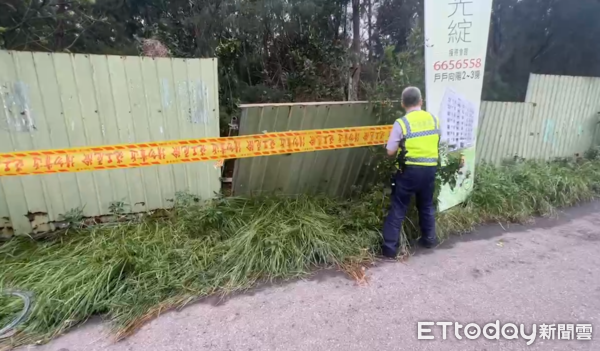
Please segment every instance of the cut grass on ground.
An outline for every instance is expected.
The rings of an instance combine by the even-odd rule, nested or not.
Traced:
[[[259,280],[288,279],[305,276],[318,267],[346,267],[370,260],[378,253],[382,220],[382,194],[380,190],[351,200],[333,200],[321,197],[280,198],[276,197],[247,199],[227,198],[204,204],[180,202],[168,218],[67,232],[55,238],[37,241],[24,237],[18,237],[0,246],[0,287],[34,292],[34,305],[27,322],[20,326],[19,333],[10,339],[0,340],[0,348],[48,340],[94,315],[103,315],[112,321],[118,337],[124,337],[135,331],[140,325],[166,309],[182,305],[198,297],[237,291],[253,287]],[[443,238],[451,234],[468,232],[483,222],[522,222],[536,215],[552,215],[555,209],[590,200],[600,195],[600,161],[561,162],[547,163],[523,162],[496,168],[485,165],[478,167],[473,194],[466,203],[437,216],[438,235]],[[7,321],[19,312],[20,304],[10,303],[0,308],[0,321]],[[415,212],[411,214],[405,224],[405,232],[410,239],[417,237]]]

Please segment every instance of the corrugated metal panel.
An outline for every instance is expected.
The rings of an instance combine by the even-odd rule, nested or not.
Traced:
[[[570,157],[583,154],[593,146],[597,144],[600,107],[600,78],[540,75],[531,74],[525,103],[482,102],[477,144],[477,162],[484,160],[496,164],[507,158],[517,156],[529,159],[550,159],[558,157]]]
[[[362,184],[370,177],[371,168],[367,166],[373,153],[367,148],[357,148],[321,151],[309,153],[241,159],[236,161],[233,181],[234,195],[247,195],[265,192],[280,192],[285,194],[322,193],[332,196],[343,196],[349,194],[353,185]],[[268,104],[242,106],[242,113],[240,121],[240,135],[259,134],[265,132],[277,132],[293,130],[303,130],[337,128],[358,126],[377,125],[379,121],[372,104],[365,102],[342,103]]]
[[[542,158],[567,157],[582,154],[594,144],[600,115],[600,78],[563,76],[556,76],[531,74],[525,101],[537,104],[534,116],[535,123],[541,124],[543,132],[541,140],[535,145],[535,154]]]
[[[490,163],[499,164],[502,160],[516,156],[528,158],[535,156],[531,147],[540,137],[539,126],[534,125],[533,118],[536,104],[530,103],[500,102],[491,102],[483,101],[481,106],[477,140],[477,163],[484,161]]]
[[[192,60],[180,59],[58,54],[0,51],[0,152],[63,148],[209,137],[219,136],[217,65],[216,59]],[[130,205],[127,212],[138,212],[170,207],[176,192],[188,192],[203,198],[210,198],[220,188],[219,171],[211,161],[203,163],[40,176],[6,177],[0,180],[0,218],[9,219],[15,231],[21,233],[46,230],[71,209],[83,208],[84,215],[90,217],[108,214],[110,203],[123,202]],[[27,217],[28,212],[37,215],[33,225]]]

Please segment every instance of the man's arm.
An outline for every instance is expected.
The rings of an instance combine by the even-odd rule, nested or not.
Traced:
[[[387,152],[389,156],[396,156],[397,152],[399,148],[399,144],[403,136],[402,129],[398,122],[394,122],[392,130],[391,132],[386,146]]]
[[[439,137],[438,144],[438,150],[440,145],[440,144],[442,140],[443,131],[442,130],[442,124],[440,119],[436,117],[437,118],[438,128]]]
[[[441,120],[435,115],[431,114],[433,117],[436,123],[436,125],[438,132],[439,139],[438,140],[438,149],[439,149],[442,139],[442,135],[443,135],[442,131],[442,127]]]

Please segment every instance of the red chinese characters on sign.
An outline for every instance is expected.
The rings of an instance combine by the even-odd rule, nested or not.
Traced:
[[[264,139],[260,139],[248,140],[247,143],[247,150],[253,152],[270,151],[275,149],[276,145],[275,141],[271,138],[266,138]]]
[[[73,155],[63,154],[65,155],[58,155],[38,157],[33,157],[33,166],[36,171],[42,170],[50,171],[54,169],[64,169],[73,168],[75,165],[75,156]],[[86,162],[84,159],[84,163]]]
[[[41,169],[44,169],[49,171],[52,170],[55,164],[54,163],[50,156],[47,156],[43,157],[33,157],[34,165],[34,169],[37,171]]]
[[[82,162],[87,166],[101,166],[104,164],[104,160],[107,155],[107,153],[100,151],[101,152],[87,153],[83,154],[84,158]]]
[[[218,155],[222,156],[236,154],[241,152],[241,144],[238,140],[231,141],[227,141],[220,143],[212,143],[212,155],[214,156]]]
[[[143,148],[136,150],[129,150],[131,159],[132,162],[136,162],[140,161],[142,162],[163,160],[166,158],[165,151],[164,147],[154,147],[152,148]]]
[[[141,151],[143,150],[129,150],[130,152],[130,157],[132,162],[138,162],[138,159],[143,162],[147,161],[146,160],[146,156],[145,153],[141,154]]]
[[[148,157],[156,161],[159,160],[163,160],[166,158],[165,151],[163,147],[156,147],[148,150]]]
[[[98,152],[94,153],[94,156],[97,161],[97,165],[100,166],[104,165],[104,161],[105,153],[103,152]]]
[[[4,171],[7,172],[13,172],[13,171],[17,172],[21,172],[23,168],[24,164],[24,163],[23,159],[9,159],[11,160],[6,160],[2,161],[2,164],[4,164]]]
[[[279,138],[280,143],[280,147],[283,149],[294,149],[301,148],[305,146],[305,137],[303,136],[296,136],[290,137],[292,136],[288,137],[283,137]]]
[[[90,166],[93,164],[93,154],[85,154],[83,155],[84,159],[82,161],[85,165]]]
[[[184,155],[186,158],[191,156],[194,157],[201,156],[205,156],[207,151],[205,145],[194,145],[190,146],[185,146],[183,147],[183,151]]]
[[[174,146],[172,150],[171,154],[175,159],[179,159],[181,157],[181,153],[182,147],[180,146]]]
[[[89,166],[93,165],[97,166],[114,165],[115,163],[119,164],[123,164],[124,154],[122,151],[116,151],[112,152],[100,151],[102,152],[97,152],[93,154],[93,158],[88,156],[84,163]],[[93,164],[93,160],[95,158],[96,162],[97,163]],[[132,153],[132,159],[135,157]]]
[[[123,159],[124,155],[122,151],[115,151],[117,152],[107,153],[106,155],[108,159],[107,158],[107,163],[109,164],[113,164],[115,161],[117,164],[121,164],[123,161]]]
[[[334,136],[332,135],[317,135],[315,136],[311,136],[311,139],[310,144],[315,147],[330,146],[334,145]]]
[[[338,134],[338,143],[345,144],[353,144],[360,141],[360,134],[357,132],[346,132]]]
[[[384,140],[386,132],[382,131],[368,131],[363,134],[362,138],[365,142],[372,143],[376,143],[381,142]]]
[[[53,163],[61,168],[61,169],[70,168],[74,167],[74,162],[75,156],[71,155],[67,155],[61,156],[60,155],[55,157],[55,159]]]
[[[183,156],[185,158],[203,156],[205,156],[207,151],[206,149],[206,145],[200,144],[202,145],[180,146],[174,146],[171,154],[174,158],[179,159]]]

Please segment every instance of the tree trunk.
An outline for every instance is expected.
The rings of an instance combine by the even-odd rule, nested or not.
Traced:
[[[350,74],[350,83],[348,100],[353,101],[358,100],[360,81],[361,66],[360,65],[360,0],[352,0],[352,25],[353,33],[352,56],[353,63]]]
[[[367,2],[368,27],[368,58],[370,62],[372,61],[373,57],[373,31],[372,14],[373,0],[366,0]]]
[[[422,0],[417,2],[417,10],[418,22],[417,24],[424,34],[425,29],[424,24],[424,0]]]
[[[58,21],[54,36],[55,38],[54,50],[59,52],[63,50],[64,46],[64,37],[65,35],[63,19],[66,9],[65,0],[58,0],[57,3],[58,7],[57,8],[57,13]]]
[[[263,80],[269,84],[274,85],[272,83],[279,84],[279,72],[276,77],[272,75],[270,63],[270,59],[269,46],[271,38],[270,39],[271,35],[270,26],[268,21],[265,17],[263,25],[264,29],[262,35],[262,40],[263,62]]]

